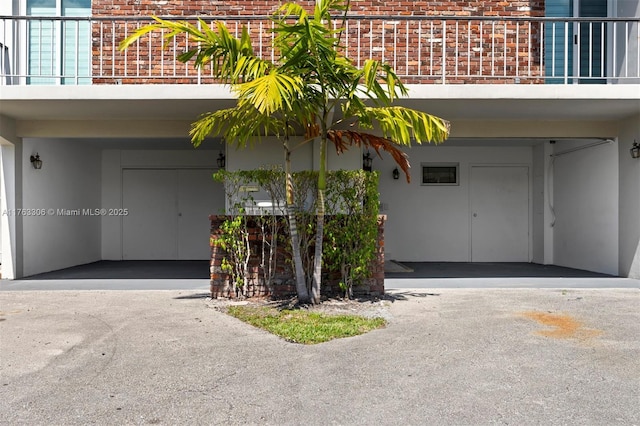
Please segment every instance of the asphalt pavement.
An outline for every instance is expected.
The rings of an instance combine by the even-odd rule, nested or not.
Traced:
[[[2,291],[0,299],[0,424],[14,425],[157,424],[185,425],[234,424],[304,425],[478,425],[501,424],[528,425],[640,425],[640,291],[636,288],[564,288],[557,282],[556,288],[466,289],[423,288],[391,290],[388,298],[374,305],[389,319],[388,327],[359,336],[311,346],[290,343],[219,312],[202,290],[140,291],[134,290],[52,291]]]

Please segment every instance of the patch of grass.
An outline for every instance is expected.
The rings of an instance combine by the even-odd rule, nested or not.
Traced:
[[[302,310],[280,310],[269,307],[241,306],[233,306],[228,308],[227,313],[230,315],[254,326],[268,331],[291,342],[306,344],[317,344],[335,339],[359,335],[386,326],[384,318],[370,318],[354,315],[330,315]]]

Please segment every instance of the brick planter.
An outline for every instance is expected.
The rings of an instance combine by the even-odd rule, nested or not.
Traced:
[[[284,243],[278,246],[276,257],[276,269],[273,281],[273,289],[271,293],[262,276],[259,256],[255,253],[259,253],[262,237],[260,229],[256,224],[249,219],[248,227],[249,235],[249,242],[252,255],[249,262],[248,297],[262,297],[283,298],[295,296],[295,279],[292,267],[290,247]],[[210,288],[212,298],[236,298],[236,293],[230,282],[229,275],[222,270],[222,262],[226,255],[226,251],[214,243],[221,235],[221,225],[229,217],[222,215],[210,215],[211,226],[210,243],[211,248],[210,277],[211,281]],[[378,232],[376,256],[371,266],[371,276],[358,286],[354,286],[353,290],[355,295],[372,295],[376,296],[384,294],[384,223],[387,217],[380,215],[378,219]],[[323,279],[322,296],[337,296],[342,294],[338,284],[340,279],[339,274],[323,272]],[[280,235],[286,235],[288,228],[284,217],[279,217]]]

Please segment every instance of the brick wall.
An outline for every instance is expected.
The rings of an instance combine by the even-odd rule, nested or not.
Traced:
[[[350,20],[345,42],[349,45],[348,56],[357,61],[371,57],[391,63],[399,75],[413,76],[404,79],[408,83],[442,83],[443,65],[448,83],[514,83],[539,83],[541,72],[540,23],[506,21],[484,22],[476,20],[401,20],[377,19],[373,20]],[[117,46],[122,39],[141,25],[140,21],[97,22],[93,23],[93,74],[107,76],[93,81],[97,84],[128,83],[132,84],[173,83],[193,84],[213,82],[204,71],[199,75],[190,65],[176,63],[175,57],[189,45],[183,38],[163,51],[160,33],[147,37],[124,53],[117,52]],[[388,1],[352,0],[352,14],[371,16],[403,16],[520,17],[544,17],[544,0],[516,1],[483,0],[479,1]],[[93,17],[151,16],[212,16],[206,22],[212,22],[216,16],[241,17],[272,14],[282,2],[277,1],[129,0],[93,0]],[[268,20],[228,20],[224,22],[233,30],[249,24],[256,51],[260,50],[265,57],[271,56]],[[303,1],[308,8],[312,8],[314,1]]]
[[[216,0],[92,0],[93,16],[123,16],[150,15],[165,16],[224,15],[228,16],[239,15],[269,15],[276,11],[279,6],[286,2],[276,1]],[[312,7],[316,1],[306,1],[297,2]]]
[[[418,15],[448,16],[452,15],[471,16],[544,16],[544,0],[526,0],[516,1],[494,0],[463,1],[457,0],[444,1],[432,0],[404,1],[369,0],[351,0],[351,13],[362,15]],[[140,15],[177,16],[212,15],[267,15],[273,13],[285,1],[209,0],[92,0],[93,16],[135,16]],[[310,11],[313,7],[315,0],[306,0],[296,2],[307,6]]]
[[[296,292],[290,252],[290,248],[280,245],[278,249],[275,275],[273,281],[273,290],[271,294],[263,279],[259,264],[260,260],[257,255],[252,255],[249,264],[249,270],[248,297],[269,297],[279,298],[295,296]],[[215,244],[221,233],[220,228],[227,217],[222,215],[210,216],[211,226],[211,234],[210,289],[212,298],[236,298],[236,293],[230,283],[229,276],[221,269],[222,262],[226,255],[226,251]],[[371,267],[371,275],[363,284],[353,288],[355,295],[384,295],[384,223],[387,216],[378,216],[378,234],[376,258]],[[339,274],[323,273],[323,279],[322,296],[337,296],[342,294],[338,284],[340,279]],[[249,221],[249,238],[252,253],[260,252],[261,237],[259,228]],[[286,221],[282,217],[281,222],[281,232],[286,232]]]
[[[414,15],[449,16],[453,15],[468,16],[544,16],[544,0],[533,0],[513,1],[495,0],[459,1],[453,0],[447,1],[431,0],[413,1],[351,0],[352,13],[371,15]]]

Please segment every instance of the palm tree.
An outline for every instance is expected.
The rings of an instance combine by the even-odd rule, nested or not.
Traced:
[[[124,50],[141,37],[150,32],[168,30],[165,36],[167,42],[181,34],[186,34],[198,47],[182,53],[178,58],[182,63],[194,60],[196,69],[210,64],[215,78],[230,85],[238,95],[238,102],[235,107],[202,114],[192,125],[190,133],[192,143],[196,148],[210,135],[222,135],[224,140],[243,148],[262,135],[276,134],[282,142],[285,160],[286,186],[286,201],[298,300],[303,304],[310,301],[303,269],[296,219],[291,167],[292,148],[290,138],[293,131],[292,124],[295,120],[294,113],[288,100],[301,94],[301,79],[281,73],[276,64],[260,58],[255,55],[248,32],[243,28],[240,38],[234,37],[223,23],[216,22],[214,32],[202,19],[195,25],[185,22],[173,22],[154,17],[155,23],[141,27],[120,44],[120,50]]]
[[[317,0],[312,15],[301,6],[292,2],[281,6],[273,17],[275,34],[273,49],[280,54],[276,61],[264,60],[255,55],[246,28],[238,39],[219,21],[211,30],[203,20],[197,25],[154,18],[156,23],[141,27],[119,45],[122,51],[142,36],[155,30],[164,30],[167,41],[181,34],[189,36],[189,46],[196,46],[177,57],[182,62],[194,60],[196,67],[211,65],[214,76],[231,87],[238,99],[236,107],[203,114],[193,124],[190,132],[193,144],[197,147],[208,135],[220,135],[240,147],[245,147],[263,135],[277,135],[282,142],[287,178],[287,204],[290,221],[298,297],[300,303],[320,302],[323,230],[324,226],[326,177],[326,154],[328,142],[332,142],[339,154],[350,146],[371,147],[380,155],[380,150],[388,151],[410,181],[408,156],[398,147],[425,142],[441,143],[449,136],[449,122],[426,113],[391,104],[399,95],[407,95],[407,89],[388,65],[375,60],[366,60],[361,69],[345,56],[340,44],[341,28],[333,29],[334,18],[345,20],[350,3],[344,0]],[[319,139],[320,159],[318,182],[317,222],[313,280],[309,296],[304,280],[294,213],[291,172],[291,153],[297,148],[315,139]],[[292,136],[301,133],[305,134],[295,146],[291,145]],[[381,136],[369,132],[376,126]]]
[[[410,145],[413,139],[416,143],[429,142],[441,143],[449,136],[449,122],[422,112],[400,107],[392,107],[391,104],[398,94],[407,95],[407,91],[390,66],[374,60],[366,60],[361,70],[344,55],[340,45],[340,40],[344,26],[334,29],[332,12],[341,14],[338,19],[345,20],[349,7],[349,0],[317,0],[313,15],[309,15],[301,5],[287,4],[280,8],[276,28],[276,45],[282,53],[282,68],[304,80],[305,100],[314,107],[309,112],[314,115],[305,123],[316,124],[316,136],[320,138],[320,159],[318,185],[317,219],[313,282],[310,296],[315,304],[320,300],[323,231],[325,209],[324,196],[326,185],[326,156],[327,142],[331,141],[339,152],[343,152],[349,145],[370,146],[380,155],[380,148],[389,152],[410,181],[409,164],[405,153],[398,149],[395,144]],[[359,130],[338,130],[338,125],[349,122],[358,126]],[[373,129],[374,123],[379,126],[383,136],[363,132],[359,129]],[[333,121],[334,111],[340,107],[343,118]],[[373,106],[367,106],[364,100],[370,101]]]

